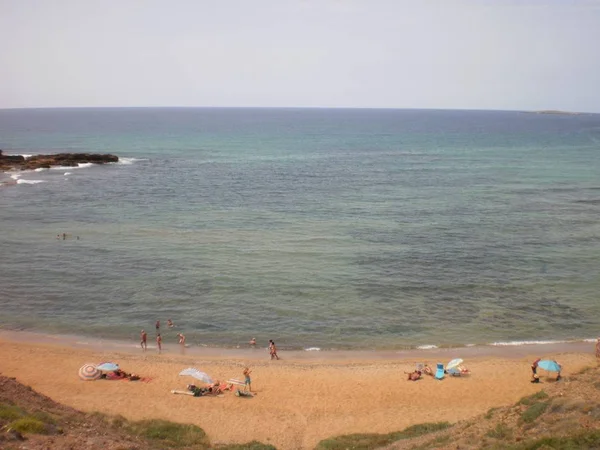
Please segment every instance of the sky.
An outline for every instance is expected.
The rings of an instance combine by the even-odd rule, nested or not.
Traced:
[[[600,112],[600,0],[182,0],[0,0],[0,108],[44,107],[159,106],[348,107],[531,110],[553,109],[573,111]]]

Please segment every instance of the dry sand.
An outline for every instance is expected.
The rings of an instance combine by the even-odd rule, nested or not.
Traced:
[[[94,411],[123,416],[132,420],[159,418],[198,425],[206,431],[213,444],[240,443],[256,440],[274,445],[279,449],[312,449],[321,439],[347,433],[383,433],[400,430],[412,424],[442,421],[454,422],[484,413],[491,407],[508,405],[554,382],[541,371],[543,384],[530,384],[530,363],[537,356],[548,356],[562,363],[565,376],[596,363],[590,343],[587,352],[550,353],[542,345],[516,351],[506,349],[500,354],[474,355],[466,360],[472,376],[436,381],[430,377],[414,382],[407,381],[404,372],[413,370],[417,362],[426,362],[433,366],[438,361],[446,362],[458,353],[468,353],[467,349],[432,352],[404,352],[400,355],[369,353],[321,353],[308,356],[304,353],[282,353],[282,360],[270,362],[265,349],[253,351],[197,350],[181,356],[174,345],[161,355],[150,349],[145,353],[133,347],[104,349],[62,341],[53,343],[51,338],[35,339],[24,334],[1,332],[0,337],[0,373],[10,376],[61,403],[89,412]],[[216,379],[241,378],[244,365],[252,367],[253,389],[258,394],[252,399],[238,398],[229,392],[222,397],[194,397],[170,394],[172,389],[183,389],[193,379],[177,375],[185,367],[196,367],[210,374]],[[78,378],[77,371],[84,362],[117,361],[124,370],[152,378],[151,382],[104,381],[84,382]]]

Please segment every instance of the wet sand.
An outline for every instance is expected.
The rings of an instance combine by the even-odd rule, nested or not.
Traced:
[[[558,360],[563,366],[563,377],[596,363],[592,343],[574,343],[509,347],[485,347],[379,352],[280,352],[281,360],[271,362],[265,348],[249,349],[187,348],[184,355],[177,345],[167,345],[160,355],[151,347],[144,353],[135,342],[100,341],[71,336],[53,336],[21,332],[1,331],[0,373],[10,376],[59,402],[83,410],[122,415],[131,420],[157,418],[196,424],[205,430],[213,444],[246,442],[256,440],[275,445],[278,449],[308,449],[324,438],[351,433],[383,433],[400,430],[416,423],[443,421],[453,422],[474,417],[493,407],[511,404],[553,382],[553,375],[540,371],[542,384],[530,384],[530,362],[538,356]],[[172,389],[184,389],[193,379],[177,375],[185,367],[195,367],[208,373],[215,379],[242,378],[244,365],[252,367],[252,386],[257,395],[252,399],[239,398],[228,392],[223,397],[197,398],[170,394]],[[151,382],[105,381],[83,382],[77,376],[78,367],[87,362],[97,363],[103,361],[116,361],[124,370],[152,378]],[[407,381],[404,372],[414,370],[415,363],[445,363],[456,357],[462,357],[473,373],[468,377],[448,377],[440,382],[427,376],[416,382]]]

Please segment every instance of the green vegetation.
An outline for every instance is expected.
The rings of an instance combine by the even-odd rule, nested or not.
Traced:
[[[7,421],[15,420],[23,416],[26,413],[22,409],[16,406],[4,403],[0,403],[0,420],[9,420]]]
[[[221,450],[276,450],[276,447],[271,445],[263,444],[257,441],[252,441],[245,444],[236,444],[213,447],[216,449]]]
[[[355,434],[339,436],[321,441],[317,445],[316,450],[345,450],[349,449],[358,450],[367,450],[374,449],[388,445],[399,440],[412,438],[424,435],[445,429],[451,426],[448,422],[432,423],[420,424],[409,427],[402,431],[385,434]]]
[[[595,430],[586,432],[570,436],[562,437],[547,437],[531,441],[528,441],[517,445],[504,447],[508,450],[535,450],[542,449],[565,450],[588,450],[600,448],[600,430]]]
[[[503,423],[498,423],[494,429],[489,430],[486,434],[486,436],[496,439],[508,439],[512,438],[513,433],[512,429]]]
[[[529,396],[524,397],[519,400],[518,404],[527,406],[536,403],[540,400],[544,400],[544,399],[548,398],[548,394],[544,391],[543,390]]]
[[[527,423],[531,423],[534,421],[545,411],[548,406],[548,402],[539,402],[533,404],[526,409],[521,416],[521,421]]]
[[[484,416],[485,419],[489,420],[493,417],[493,413],[499,409],[501,409],[497,407],[492,407],[494,408],[490,408]]]
[[[123,428],[130,433],[142,437],[160,444],[161,448],[175,448],[182,447],[203,449],[210,447],[208,438],[203,430],[195,425],[187,424],[180,424],[162,420],[145,420],[143,421],[126,423]]]
[[[23,434],[45,434],[47,430],[46,424],[32,416],[27,416],[18,419],[10,423],[9,427]]]

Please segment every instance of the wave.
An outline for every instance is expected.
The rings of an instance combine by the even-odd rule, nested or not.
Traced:
[[[47,181],[44,180],[33,180],[17,179],[17,184],[37,184],[42,183]]]
[[[48,168],[38,168],[34,169],[34,172],[40,172],[48,170]]]
[[[130,165],[138,161],[146,161],[149,159],[145,158],[135,158],[119,157],[119,161],[116,164],[126,165]]]
[[[15,173],[11,175],[10,174],[10,178],[15,179],[13,180],[18,180],[21,176],[21,174],[19,173]]]
[[[421,350],[436,349],[439,347],[435,345],[420,345],[422,346],[418,346],[417,349]]]
[[[526,340],[524,341],[517,341],[495,342],[487,344],[493,346],[512,346],[533,345],[541,345],[556,344],[572,342],[576,342],[578,341],[560,340]]]
[[[306,351],[321,351],[321,348],[317,347],[309,347],[304,349]]]
[[[79,169],[88,168],[93,166],[97,164],[91,163],[78,163],[78,165],[76,166],[54,166],[50,167],[50,170],[64,170]]]
[[[73,173],[69,172],[65,172],[64,175],[65,176],[71,175]]]

